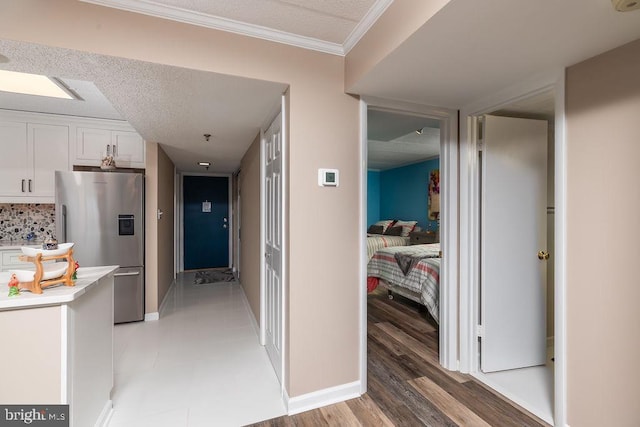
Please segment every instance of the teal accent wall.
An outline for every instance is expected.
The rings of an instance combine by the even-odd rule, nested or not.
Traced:
[[[373,171],[371,170],[367,172],[367,224],[370,225],[380,220],[380,179],[381,171]]]
[[[368,171],[368,224],[370,225],[379,220],[384,219],[416,220],[422,229],[437,229],[437,221],[428,221],[428,184],[431,171],[439,168],[439,158],[379,172],[375,171]],[[377,203],[377,215],[376,210]]]

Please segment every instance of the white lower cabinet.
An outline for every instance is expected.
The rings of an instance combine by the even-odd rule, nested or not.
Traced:
[[[12,270],[35,270],[35,265],[32,263],[20,261],[19,257],[22,255],[22,251],[19,249],[0,249],[0,271],[5,272]]]

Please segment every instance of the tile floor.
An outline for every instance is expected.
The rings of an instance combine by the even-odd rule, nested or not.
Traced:
[[[259,345],[258,336],[242,288],[236,282],[193,285],[194,272],[179,274],[175,285],[170,291],[164,313],[158,321],[116,325],[114,357],[115,382],[113,396],[114,410],[109,427],[153,427],[239,426],[283,415],[285,411],[279,384],[263,347]]]

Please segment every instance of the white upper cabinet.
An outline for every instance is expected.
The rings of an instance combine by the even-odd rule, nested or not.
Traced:
[[[33,177],[31,182],[28,182],[27,188],[30,196],[41,197],[55,197],[55,176],[54,172],[57,170],[65,171],[70,170],[69,157],[69,126],[41,124],[33,124],[29,123],[27,131],[28,139],[33,151],[33,157],[32,161],[33,171]]]
[[[143,165],[138,167],[144,167],[145,155],[145,149],[144,141],[140,135],[135,132],[121,131],[114,131],[112,134],[112,146],[115,151],[114,156],[116,160],[116,165],[119,166],[119,163],[133,167],[135,167],[130,165]]]
[[[68,126],[1,121],[0,126],[0,141],[3,149],[0,158],[0,201],[7,202],[53,202],[54,196],[54,170],[69,170],[68,146],[69,142],[69,130]]]
[[[144,168],[145,154],[145,146],[144,141],[141,136],[134,131],[120,130],[111,130],[102,128],[86,127],[77,127],[75,158],[73,163],[77,165],[99,166],[103,158],[108,155],[113,155],[117,167],[132,168]]]
[[[145,141],[127,122],[5,110],[0,109],[0,191],[0,203],[54,203],[55,191],[55,170],[73,170],[73,166],[88,166],[98,168],[106,155],[114,155],[117,168],[145,169]]]
[[[91,128],[77,127],[75,158],[78,161],[73,164],[83,164],[87,162],[91,165],[99,165],[102,158],[110,154],[111,140],[111,130]]]
[[[0,121],[0,145],[2,148],[2,154],[0,157],[0,196],[24,196],[27,182],[25,182],[29,163],[28,159],[29,151],[27,145],[27,124],[23,122]]]

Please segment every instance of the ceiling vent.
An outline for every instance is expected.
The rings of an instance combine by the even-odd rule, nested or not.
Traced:
[[[614,7],[617,11],[624,12],[632,11],[633,10],[640,9],[640,0],[612,0],[612,3]]]

